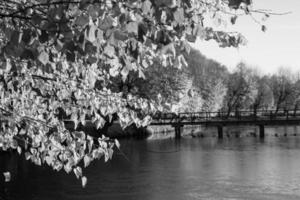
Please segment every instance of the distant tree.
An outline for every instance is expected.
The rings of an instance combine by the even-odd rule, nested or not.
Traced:
[[[226,67],[215,61],[207,58],[197,50],[191,48],[189,55],[185,55],[186,59],[187,62],[189,66],[188,69],[188,74],[189,72],[191,78],[193,78],[194,85],[200,89],[202,91],[206,89],[204,88],[208,85],[207,82],[208,81],[212,83],[216,83],[219,81],[224,81],[227,77],[229,73]]]
[[[293,77],[292,73],[288,70],[283,68],[280,68],[277,74],[273,75],[270,79],[270,86],[273,92],[274,100],[275,110],[276,114],[281,108],[283,110],[288,109],[289,105],[289,99],[291,99],[293,95],[294,91],[293,84]]]
[[[150,66],[143,70],[146,78],[139,77],[138,73],[132,73],[128,74],[126,80],[122,80],[119,76],[115,77],[108,86],[113,92],[121,92],[125,96],[129,94],[132,94],[139,97],[149,100],[156,99],[159,94],[162,98],[162,104],[178,101],[179,96],[178,95],[180,91],[184,89],[184,84],[182,81],[182,75],[186,72],[176,67],[163,67],[159,62],[154,62],[153,66]]]
[[[228,114],[228,115],[233,111],[239,111],[243,109],[247,109],[251,107],[250,106],[255,100],[256,95],[257,97],[257,85],[253,73],[252,69],[248,68],[245,63],[239,63],[235,72],[229,75],[227,83],[227,94],[224,103],[224,107]]]
[[[287,99],[286,104],[286,106],[285,106],[287,109],[294,110],[294,113],[296,113],[299,108],[300,104],[300,81],[298,76],[297,79],[296,78],[294,82],[293,80],[292,87],[292,92]]]
[[[198,51],[192,48],[189,54],[185,55],[189,68],[186,70],[193,82],[194,87],[198,90],[201,96],[203,104],[201,110],[209,112],[218,111],[222,107],[224,98],[226,93],[226,88],[225,81],[229,73],[226,68],[226,67],[215,61],[207,58]]]
[[[266,76],[262,77],[263,78],[258,77],[257,82],[257,94],[256,96],[253,104],[252,107],[254,110],[255,111],[259,109],[271,109],[274,105],[274,98],[272,90],[268,83],[269,79],[270,78]]]
[[[227,93],[227,88],[223,81],[221,80],[217,80],[217,82],[213,83],[212,83],[208,81],[207,88],[205,91],[202,91],[202,97],[204,102],[203,105],[203,111],[210,112],[216,112],[220,110],[222,108],[225,97]]]
[[[182,80],[183,88],[179,93],[179,97],[177,102],[173,102],[172,106],[171,107],[171,111],[174,112],[178,113],[179,112],[199,112],[202,110],[203,100],[199,91],[193,84],[193,80],[186,75],[184,76],[183,76],[181,80]]]

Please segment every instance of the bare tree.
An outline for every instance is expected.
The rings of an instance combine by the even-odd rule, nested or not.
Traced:
[[[293,87],[294,78],[290,70],[284,68],[280,68],[277,74],[272,76],[270,79],[270,88],[271,86],[273,92],[274,98],[275,113],[277,113],[281,109],[285,110],[288,109],[289,105],[288,101],[292,98],[294,90]]]
[[[247,67],[245,63],[239,63],[235,72],[229,75],[228,79],[227,84],[228,91],[225,99],[224,106],[227,111],[227,115],[229,116],[232,111],[236,111],[237,112],[243,109],[245,109],[249,108],[251,104],[255,101],[255,97],[257,96],[257,85],[255,79],[253,75],[253,70]]]

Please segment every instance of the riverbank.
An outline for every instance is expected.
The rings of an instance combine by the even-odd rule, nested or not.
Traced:
[[[83,131],[92,136],[97,137],[104,135],[111,138],[130,138],[143,139],[148,137],[152,134],[147,128],[141,127],[137,128],[134,124],[123,129],[120,124],[116,121],[115,121],[101,129],[97,129],[93,123],[89,121],[87,121],[85,126],[80,126],[75,130],[82,131]],[[68,130],[74,130],[74,123],[71,121],[67,121],[65,124]]]
[[[160,126],[156,126],[140,127],[138,128],[134,125],[132,125],[123,129],[117,121],[104,128],[99,130],[96,129],[93,123],[89,122],[83,127],[79,127],[78,130],[82,130],[95,137],[100,136],[103,134],[111,138],[122,138],[151,139],[160,139],[173,138],[175,135],[174,131],[174,127],[168,125]],[[218,137],[218,131],[216,127],[210,127],[195,125],[191,125],[182,127],[182,137],[191,137],[195,138],[212,137]],[[254,126],[224,126],[224,137],[230,138],[235,137],[235,138],[244,137],[255,137],[259,135],[258,127]],[[265,135],[278,137],[285,136],[295,136],[300,135],[300,126],[265,126]],[[72,130],[73,125],[71,122],[66,125]]]
[[[182,137],[191,137],[195,138],[212,137],[218,137],[218,131],[216,127],[194,126],[186,126],[182,128]],[[258,127],[254,126],[228,126],[224,128],[224,137],[230,138],[235,137],[235,138],[244,137],[258,137],[259,133]],[[265,126],[265,135],[268,136],[280,137],[291,136],[300,136],[300,126]],[[168,126],[149,126],[148,129],[151,134],[149,139],[158,139],[171,138],[175,136],[174,127]]]

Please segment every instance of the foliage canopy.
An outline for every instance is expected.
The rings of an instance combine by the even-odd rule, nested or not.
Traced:
[[[86,178],[82,175],[81,162],[87,167],[92,160],[104,156],[106,162],[112,155],[114,146],[120,147],[118,141],[103,137],[95,138],[75,129],[80,124],[85,125],[88,117],[100,129],[117,114],[120,124],[124,127],[134,123],[138,126],[146,126],[151,120],[151,115],[162,107],[161,95],[140,96],[129,91],[113,91],[111,87],[116,80],[126,82],[130,74],[139,78],[145,78],[145,72],[148,67],[154,67],[153,63],[180,68],[187,63],[182,54],[190,49],[188,42],[194,42],[197,37],[207,40],[216,40],[221,47],[237,47],[246,41],[240,33],[228,33],[221,31],[216,31],[211,27],[207,27],[203,21],[209,13],[213,18],[228,16],[236,18],[235,11],[239,10],[247,14],[251,14],[251,2],[247,0],[128,0],[20,0],[0,1],[0,39],[1,43],[0,60],[0,109],[1,117],[0,146],[1,150],[16,149],[20,153],[24,150],[26,158],[39,165],[45,163],[58,171],[63,169],[68,173],[73,171],[77,177],[82,179],[82,184],[86,185]],[[75,123],[74,131],[67,130],[64,123],[59,116],[60,109]]]

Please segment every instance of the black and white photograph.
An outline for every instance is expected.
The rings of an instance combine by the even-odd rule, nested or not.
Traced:
[[[70,0],[0,0],[0,200],[300,200],[300,0]]]

